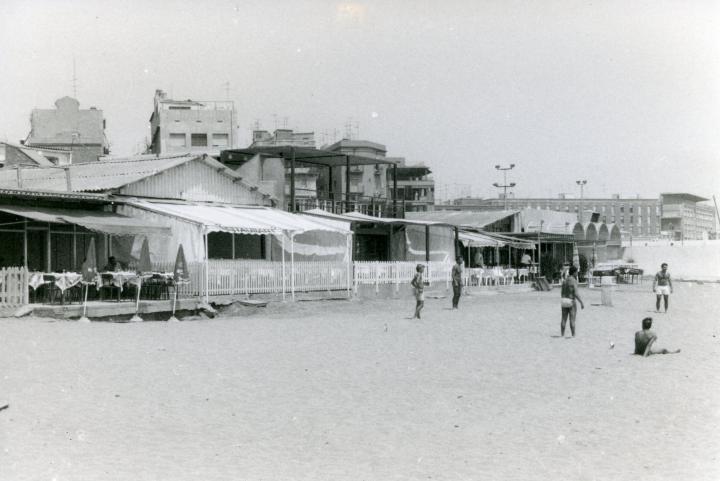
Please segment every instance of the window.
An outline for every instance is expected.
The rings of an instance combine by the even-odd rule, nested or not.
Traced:
[[[629,218],[630,225],[633,225],[634,223],[634,217],[632,214]]]
[[[624,206],[620,206],[620,212],[623,213],[624,213]]]
[[[186,140],[186,134],[182,133],[169,133],[169,143],[171,147],[187,147]]]
[[[629,207],[629,212],[632,213],[634,212],[634,207],[632,206]]]
[[[190,107],[188,106],[169,106],[168,109],[171,110],[190,110]]]
[[[230,136],[226,133],[222,133],[218,134],[214,133],[213,135],[212,133],[212,146],[215,147],[228,147],[229,143],[228,141],[229,137]]]
[[[191,146],[196,147],[202,147],[207,146],[207,134],[197,134],[193,133],[192,135],[191,133]]]

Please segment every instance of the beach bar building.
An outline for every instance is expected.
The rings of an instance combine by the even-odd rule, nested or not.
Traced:
[[[11,246],[1,264],[43,273],[79,271],[91,236],[95,239],[98,266],[103,266],[109,256],[114,256],[123,269],[133,270],[137,266],[143,242],[147,239],[153,271],[171,272],[178,248],[182,243],[190,269],[190,282],[180,291],[184,297],[226,295],[277,293],[293,295],[297,291],[349,289],[351,274],[351,234],[349,222],[310,219],[273,208],[277,200],[257,186],[248,184],[235,172],[210,157],[190,155],[144,156],[117,159],[107,158],[95,163],[74,164],[60,168],[53,167],[8,169],[0,172],[0,214],[4,221],[0,229],[4,243]]]

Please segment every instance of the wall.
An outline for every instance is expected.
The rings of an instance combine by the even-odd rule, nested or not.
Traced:
[[[720,240],[713,241],[686,241],[683,246],[680,242],[674,242],[672,246],[666,242],[660,243],[649,243],[624,247],[623,260],[631,259],[643,269],[646,275],[652,275],[660,269],[660,265],[664,262],[668,263],[671,274],[678,279],[720,280]]]
[[[248,183],[254,185],[261,185],[274,197],[278,200],[278,207],[284,209],[285,203],[285,194],[284,190],[285,182],[285,171],[282,159],[276,158],[267,158],[257,155],[236,169],[235,172],[241,176]]]
[[[220,174],[211,167],[198,160],[189,162],[126,186],[121,189],[121,194],[145,197],[209,201],[226,202],[249,205],[271,205],[270,198],[263,199],[263,195],[257,190],[253,191],[246,185],[235,182],[227,175]]]

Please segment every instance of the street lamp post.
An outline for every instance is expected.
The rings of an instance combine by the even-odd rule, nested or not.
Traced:
[[[504,181],[502,185],[493,182],[493,186],[497,188],[503,188],[504,192],[503,197],[504,195],[504,210],[507,210],[507,188],[510,187],[510,188],[515,187],[516,183],[512,183],[508,184],[507,181],[507,171],[512,170],[515,166],[515,164],[510,164],[509,167],[502,167],[499,165],[494,166],[496,169],[503,172]]]
[[[581,194],[580,195],[580,200],[579,219],[580,223],[583,223],[583,201],[584,187],[587,183],[587,180],[583,179],[584,180],[577,180],[576,182],[580,187]]]

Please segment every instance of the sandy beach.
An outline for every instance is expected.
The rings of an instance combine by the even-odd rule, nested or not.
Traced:
[[[669,314],[655,314],[650,284],[621,287],[614,294],[615,307],[600,307],[600,291],[583,289],[587,308],[579,313],[577,338],[559,338],[559,292],[477,292],[462,298],[460,311],[449,311],[450,299],[428,299],[422,320],[410,320],[414,299],[327,301],[270,304],[266,309],[244,308],[217,318],[170,324],[162,322],[82,324],[33,318],[0,320],[2,374],[0,404],[10,404],[0,415],[0,480],[475,480],[720,480],[720,380],[720,329],[717,322],[719,284],[677,283]],[[654,316],[659,347],[682,348],[680,355],[633,357],[633,334],[647,315]]]

